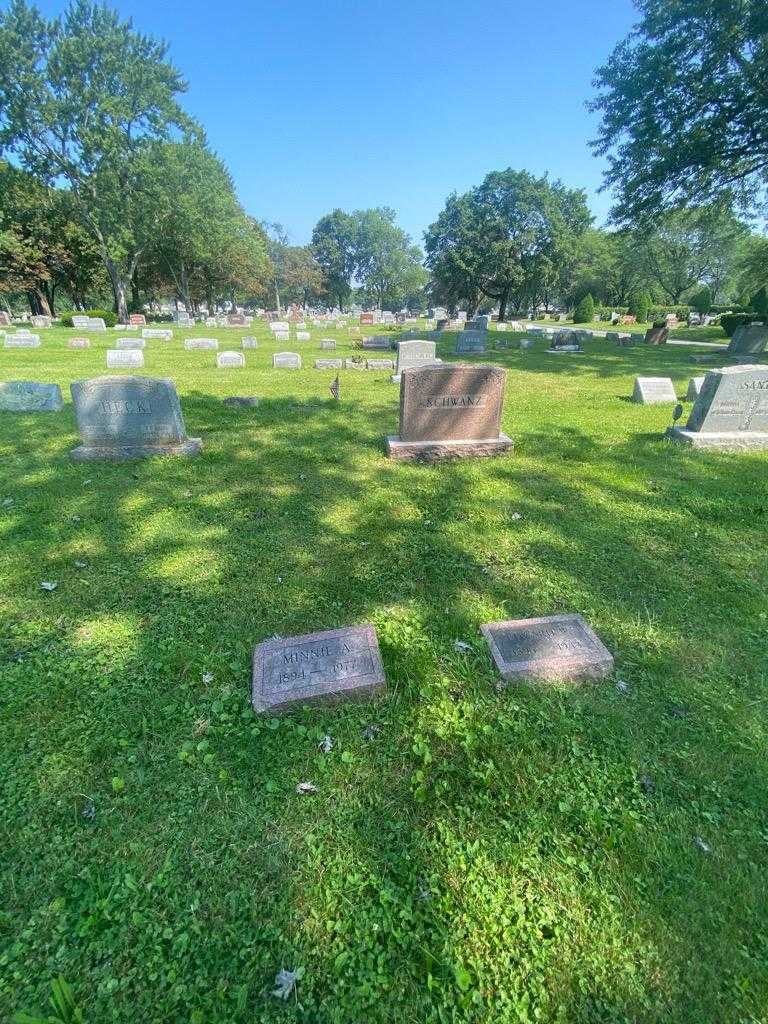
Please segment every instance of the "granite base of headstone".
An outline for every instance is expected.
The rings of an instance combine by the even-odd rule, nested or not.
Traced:
[[[403,370],[401,377],[399,434],[386,438],[387,454],[392,459],[428,462],[455,459],[489,457],[507,453],[513,446],[512,440],[500,430],[506,375],[505,369],[488,365],[443,364]]]
[[[614,672],[614,659],[606,647],[581,616],[576,613],[535,618],[504,621],[482,624],[480,628],[488,643],[494,661],[504,680],[574,681],[603,678]]]
[[[202,450],[202,439],[187,437],[177,392],[171,380],[132,376],[105,376],[73,383],[71,389],[81,442],[70,454],[75,461],[107,460],[120,461],[165,455],[196,455]]]
[[[0,383],[0,411],[7,412],[29,413],[46,412],[60,412],[64,406],[60,387],[56,384],[47,384],[30,381],[9,381]]]
[[[735,451],[768,449],[768,367],[759,365],[743,365],[720,368],[708,372],[685,427],[670,427],[665,435],[671,440],[695,447]]]
[[[256,645],[253,652],[252,705],[255,712],[272,714],[306,705],[334,704],[342,701],[368,699],[386,691],[386,679],[374,626],[366,625],[325,631],[286,638],[275,638]]]

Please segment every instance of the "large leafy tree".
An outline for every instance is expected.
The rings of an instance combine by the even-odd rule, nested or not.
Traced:
[[[428,276],[422,264],[422,254],[418,246],[413,245],[407,233],[396,225],[396,212],[389,208],[382,207],[353,212],[353,217],[356,226],[355,241],[355,276],[360,286],[362,299],[379,306],[398,307],[427,284]]]
[[[744,201],[753,201],[768,181],[768,9],[764,0],[636,0],[643,18],[630,36],[617,46],[606,65],[598,70],[595,84],[600,93],[590,106],[602,114],[601,130],[593,148],[609,160],[606,184],[616,189],[615,218],[624,223],[636,223],[683,204],[706,205],[725,194],[738,193]]]
[[[314,256],[322,271],[324,283],[324,293],[329,302],[343,309],[350,296],[355,267],[357,227],[353,216],[337,208],[319,220],[313,231],[311,244]]]
[[[561,182],[534,177],[525,171],[508,170],[490,173],[480,186],[463,195],[451,195],[438,219],[426,232],[427,265],[444,290],[469,301],[478,294],[499,305],[499,317],[504,319],[508,305],[519,308],[549,299],[557,292],[563,267],[575,263],[580,239],[592,221],[583,191],[567,189]]]
[[[195,135],[196,127],[176,101],[187,85],[166,57],[166,45],[137,32],[113,10],[82,0],[74,0],[62,18],[47,20],[24,0],[14,0],[0,16],[0,152],[11,153],[42,181],[65,183],[73,196],[78,217],[96,243],[113,287],[116,311],[121,318],[127,314],[127,290],[140,257],[163,229],[168,207],[164,200],[163,164],[157,157],[158,147],[177,135]]]

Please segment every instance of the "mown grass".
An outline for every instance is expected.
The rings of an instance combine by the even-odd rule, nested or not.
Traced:
[[[327,394],[334,372],[311,369],[322,336],[339,337],[339,354],[351,355],[349,333],[314,329],[312,343],[274,344],[262,326],[253,331],[176,330],[174,343],[148,342],[145,373],[176,380],[189,433],[205,438],[201,457],[126,465],[72,464],[66,454],[77,440],[71,403],[61,415],[0,415],[1,636],[0,645],[0,1018],[45,1008],[53,978],[65,976],[87,1021],[241,1024],[248,1022],[512,1022],[765,1021],[768,995],[766,692],[768,657],[766,456],[689,452],[661,440],[672,410],[627,402],[636,374],[671,375],[682,395],[697,367],[689,349],[612,347],[591,341],[580,358],[498,348],[481,358],[509,369],[503,429],[517,441],[514,455],[497,460],[430,467],[393,464],[383,457],[383,436],[396,431],[398,395],[386,372],[341,371],[342,402]],[[251,646],[264,638],[366,621],[377,626],[390,687],[385,700],[262,720],[249,710]],[[477,626],[485,620],[563,612],[582,612],[616,656],[617,678],[585,686],[500,686]],[[0,378],[68,382],[104,372],[104,337],[86,352],[65,349],[70,332],[52,330],[40,350],[0,350]],[[214,352],[183,352],[182,338],[215,334],[232,349],[247,332],[261,338],[243,370],[216,370]],[[285,1004],[270,993],[282,968],[305,970],[294,995]],[[272,351],[301,350],[302,371],[271,370]],[[223,396],[261,395],[257,409],[230,409]],[[317,795],[296,795],[299,781],[315,782]],[[330,754],[317,749],[325,733],[335,740]],[[451,359],[450,335],[439,353]]]

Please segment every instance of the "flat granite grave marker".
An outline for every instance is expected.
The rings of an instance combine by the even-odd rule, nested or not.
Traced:
[[[86,338],[75,337],[69,340],[68,347],[74,349],[82,349],[89,348],[91,344],[90,340]]]
[[[686,401],[695,401],[699,396],[705,377],[703,376],[697,376],[689,380],[686,396]]]
[[[642,404],[650,404],[673,403],[677,402],[677,395],[671,378],[661,377],[636,377],[631,401]]]
[[[308,705],[338,702],[345,699],[367,699],[386,690],[386,679],[374,626],[366,625],[325,631],[282,639],[272,639],[256,645],[253,652],[252,707],[258,713],[268,713]]]
[[[119,349],[115,350],[107,350],[106,357],[106,367],[109,369],[117,369],[126,368],[131,369],[144,367],[144,356],[142,351],[126,350]]]
[[[172,380],[141,377],[105,376],[76,382],[70,385],[82,444],[69,453],[76,462],[103,459],[117,461],[161,455],[194,455],[202,450],[202,439],[187,437],[177,392]]]
[[[310,332],[304,331],[296,331],[296,341],[308,341],[312,338]]]
[[[376,358],[374,359],[366,359],[366,368],[369,370],[373,370],[394,369],[394,362],[392,359]]]
[[[184,342],[184,346],[185,350],[218,350],[218,340],[210,338],[197,338],[195,339],[186,339]]]
[[[46,384],[29,381],[0,382],[0,411],[25,413],[30,412],[60,412],[63,408],[63,400],[59,384]]]
[[[141,338],[118,338],[115,342],[116,348],[123,350],[143,350],[146,345],[145,339]]]
[[[40,336],[27,333],[20,332],[13,335],[6,335],[4,343],[5,348],[21,347],[26,348],[34,348],[41,347]]]
[[[245,357],[241,352],[233,351],[223,351],[217,355],[217,368],[241,368],[245,366]]]
[[[440,364],[403,370],[401,377],[399,435],[387,437],[387,453],[390,458],[423,461],[457,458],[486,457],[505,453],[512,448],[513,441],[500,431],[500,425],[507,371],[498,367],[487,365]]]
[[[158,339],[166,341],[173,339],[173,331],[170,329],[158,329],[144,328],[142,331],[142,337],[146,339]]]
[[[576,613],[535,618],[504,621],[482,624],[480,628],[488,643],[495,663],[502,677],[507,680],[532,679],[573,681],[588,678],[602,678],[614,672],[614,658],[582,617]]]
[[[366,361],[362,359],[348,358],[344,360],[344,365],[346,369],[359,370],[366,370]]]
[[[340,358],[322,358],[314,361],[314,365],[315,369],[341,369],[344,361]]]
[[[665,435],[675,441],[695,446],[726,450],[768,449],[768,366],[754,365],[740,365],[711,370],[707,374],[685,427],[670,427]]]
[[[768,326],[760,324],[740,325],[735,331],[727,349],[728,354],[747,355],[758,355],[764,352],[768,343]]]
[[[274,321],[269,324],[270,330],[276,333],[288,333],[290,329],[290,324],[286,321]]]
[[[273,354],[273,368],[277,368],[300,369],[302,364],[301,357],[298,353],[288,352],[281,352]]]
[[[371,350],[391,350],[393,338],[388,335],[376,335],[369,337],[364,337],[361,342],[361,348]]]

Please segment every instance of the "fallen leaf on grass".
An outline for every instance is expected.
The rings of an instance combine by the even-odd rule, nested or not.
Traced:
[[[206,671],[202,675],[202,680],[203,684],[207,685],[211,684],[214,680],[214,674]]]
[[[305,795],[317,793],[317,786],[310,782],[301,782],[296,785],[296,793],[300,795]]]
[[[705,854],[709,854],[712,852],[711,847],[701,836],[695,836],[694,841],[695,845]]]
[[[623,694],[627,694],[630,688],[628,683],[620,679],[616,684],[616,689],[619,693]]]
[[[469,651],[472,649],[470,644],[463,641],[456,639],[453,645],[456,652],[463,653]]]
[[[44,590],[50,592],[54,591],[57,588],[58,584],[57,582],[45,581],[40,582],[40,587]]]

